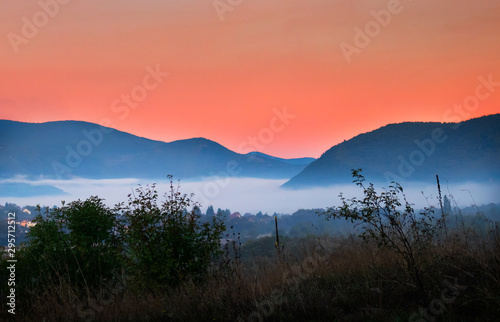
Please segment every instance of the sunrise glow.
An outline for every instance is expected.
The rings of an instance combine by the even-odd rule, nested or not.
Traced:
[[[500,3],[494,0],[478,1],[455,0],[433,1],[284,1],[245,0],[232,7],[218,7],[216,1],[122,1],[119,6],[113,1],[3,1],[0,13],[2,41],[0,45],[0,119],[34,122],[77,120],[108,124],[112,127],[144,137],[165,141],[199,137],[211,139],[237,152],[250,137],[261,137],[255,150],[281,157],[318,156],[333,145],[389,123],[409,121],[457,121],[500,112],[500,36]],[[480,92],[482,98],[477,106],[455,107],[467,103],[467,97],[477,95],[476,87],[488,81],[492,90]],[[274,122],[278,113],[288,113],[289,117],[283,124]]]

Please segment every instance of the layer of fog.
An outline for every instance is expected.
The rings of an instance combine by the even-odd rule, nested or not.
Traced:
[[[343,193],[346,198],[362,196],[362,189],[353,184],[333,186],[326,188],[315,188],[299,190],[285,190],[279,187],[287,180],[276,180],[245,178],[210,178],[203,181],[180,181],[180,192],[188,194],[194,193],[194,200],[200,202],[203,213],[210,204],[215,208],[229,209],[233,212],[237,211],[243,214],[249,212],[254,214],[260,211],[270,214],[277,213],[290,214],[299,209],[323,208],[340,205],[339,193]],[[133,192],[140,184],[144,186],[155,182],[150,180],[128,179],[118,179],[96,180],[85,179],[71,180],[50,180],[28,181],[21,178],[6,180],[0,180],[0,184],[11,182],[21,182],[36,185],[51,185],[64,191],[65,195],[27,197],[25,198],[0,196],[0,203],[14,203],[20,206],[32,205],[51,206],[60,206],[63,199],[66,203],[79,199],[84,200],[93,194],[105,199],[105,203],[111,207],[120,202],[127,202],[129,194]],[[469,182],[461,184],[451,184],[441,183],[442,194],[452,196],[452,202],[461,207],[500,202],[500,183],[480,184]],[[415,204],[415,208],[420,208],[439,205],[437,186],[433,184],[407,183],[403,187],[408,201]],[[156,188],[161,196],[169,190],[169,181],[156,181]],[[176,189],[179,182],[173,181]]]

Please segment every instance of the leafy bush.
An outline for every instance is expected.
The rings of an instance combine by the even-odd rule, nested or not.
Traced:
[[[130,194],[128,206],[124,207],[122,203],[119,209],[122,213],[121,224],[121,234],[127,250],[127,258],[131,273],[137,281],[147,287],[166,284],[175,285],[189,278],[199,279],[204,276],[212,260],[221,253],[220,242],[225,226],[221,218],[216,216],[203,223],[199,220],[201,216],[196,204],[189,195],[179,193],[179,185],[175,189],[170,175],[170,191],[165,196],[165,201],[158,206],[158,193],[154,186],[140,187],[135,190],[137,194]],[[191,212],[186,210],[193,206]]]
[[[363,189],[364,199],[355,198],[347,199],[340,195],[342,206],[329,208],[325,213],[327,219],[343,218],[361,226],[362,230],[360,237],[366,241],[375,241],[379,248],[384,247],[394,252],[401,260],[398,264],[410,276],[420,293],[421,302],[427,302],[427,297],[426,289],[422,278],[421,261],[425,256],[439,234],[443,221],[436,218],[431,208],[425,208],[422,213],[416,214],[412,206],[407,200],[402,188],[398,183],[392,182],[388,190],[377,194],[372,182],[366,187],[364,183],[365,179],[361,174],[361,169],[352,170],[354,182]]]
[[[103,200],[93,196],[84,201],[79,200],[66,205],[46,210],[46,217],[42,216],[39,208],[39,215],[35,218],[36,225],[32,227],[27,235],[28,240],[20,254],[22,258],[20,262],[21,268],[30,271],[19,275],[32,278],[25,281],[26,285],[43,285],[50,280],[58,284],[63,282],[76,288],[97,286],[103,279],[111,277],[114,269],[119,266],[119,256],[120,248],[115,228],[116,214],[103,204]]]

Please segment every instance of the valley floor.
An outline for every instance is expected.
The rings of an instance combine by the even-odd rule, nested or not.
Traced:
[[[336,237],[326,236],[288,240],[278,252],[272,238],[263,238],[260,247],[267,248],[267,255],[256,257],[248,253],[241,257],[242,249],[230,243],[226,255],[231,264],[224,269],[214,268],[209,278],[201,282],[186,282],[174,288],[141,289],[138,285],[129,284],[124,276],[116,276],[116,280],[104,284],[101,288],[78,295],[64,284],[55,283],[46,287],[26,293],[26,297],[18,298],[17,319],[27,321],[286,321],[495,321],[500,315],[500,235],[498,225],[490,227],[489,231],[477,232],[470,230],[451,232],[415,264],[421,274],[423,285],[416,285],[412,276],[412,267],[406,267],[397,254],[371,243],[366,243],[353,236]],[[4,301],[1,305],[2,316],[8,310]],[[289,249],[299,249],[292,253]]]

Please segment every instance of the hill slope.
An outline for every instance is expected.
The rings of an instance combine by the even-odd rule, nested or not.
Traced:
[[[387,125],[371,132],[362,134],[330,148],[318,159],[310,164],[300,173],[282,186],[294,189],[315,186],[325,186],[341,183],[352,182],[351,169],[363,168],[363,175],[370,181],[420,181],[427,182],[435,180],[436,173],[443,179],[455,182],[469,180],[479,181],[500,180],[500,113],[458,123],[412,122]]]
[[[32,179],[45,178],[55,178],[68,179],[75,177],[98,179],[103,178],[164,178],[168,174],[172,174],[176,178],[184,179],[210,175],[267,178],[289,178],[302,170],[306,164],[274,158],[266,155],[244,155],[236,153],[215,142],[201,138],[195,138],[167,143],[139,137],[123,132],[86,122],[70,121],[39,123],[28,123],[0,120],[0,178],[10,178],[16,175],[22,175]]]
[[[249,156],[253,156],[271,159],[274,160],[285,162],[290,164],[307,166],[309,164],[315,160],[314,158],[308,157],[286,159],[270,156],[260,152],[251,152],[247,154]]]

